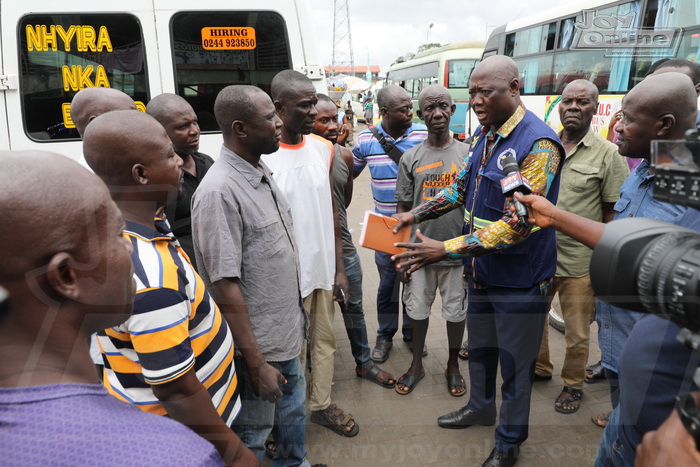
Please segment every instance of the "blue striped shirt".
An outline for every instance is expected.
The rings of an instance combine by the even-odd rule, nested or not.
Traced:
[[[386,153],[371,131],[367,129],[361,132],[356,139],[355,147],[353,148],[354,164],[354,172],[358,175],[368,164],[370,169],[372,193],[375,205],[375,211],[383,215],[390,216],[396,212],[395,190],[398,167]],[[405,152],[409,149],[419,144],[427,138],[427,128],[421,124],[414,124],[401,136],[395,140],[385,132],[381,121],[376,127],[379,132],[384,135],[387,140],[392,142],[401,152]]]

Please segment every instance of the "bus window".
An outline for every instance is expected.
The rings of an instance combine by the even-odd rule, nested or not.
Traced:
[[[611,58],[607,58],[598,50],[581,50],[579,51],[560,52],[554,55],[554,74],[553,93],[557,94],[561,94],[566,84],[578,79],[585,79],[594,83],[598,88],[601,93],[607,91],[609,82],[611,62]]]
[[[208,11],[204,12],[189,11],[175,14],[171,21],[171,30],[175,68],[176,92],[190,103],[198,116],[200,128],[204,132],[219,131],[213,112],[214,102],[220,90],[229,85],[244,84],[257,86],[269,93],[272,79],[279,71],[292,68],[288,36],[285,21],[278,13],[267,11]]]
[[[690,31],[685,31],[683,35],[679,49],[676,55],[676,58],[686,59],[700,64],[700,29],[697,28]]]
[[[546,55],[535,56],[530,58],[514,59],[521,74],[520,91],[523,95],[534,94],[551,94],[555,77],[552,68],[552,55],[548,54]]]
[[[72,140],[80,138],[69,115],[70,104],[75,94],[83,88],[93,86],[110,87],[123,91],[137,101],[137,105],[148,102],[149,96],[142,33],[138,19],[131,14],[113,14],[29,15],[22,17],[18,27],[20,41],[19,50],[22,115],[25,131],[30,138],[39,142],[59,140]]]
[[[447,62],[448,70],[448,80],[447,87],[451,89],[456,88],[468,88],[468,84],[470,76],[478,60],[450,60]]]
[[[656,28],[689,27],[700,24],[700,6],[697,1],[667,1],[659,0],[659,8],[656,15],[654,26]]]

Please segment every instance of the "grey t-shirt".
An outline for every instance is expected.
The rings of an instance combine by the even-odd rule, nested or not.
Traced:
[[[400,159],[396,186],[395,199],[399,202],[407,203],[412,207],[417,206],[437,195],[443,189],[451,184],[460,170],[469,151],[469,146],[456,140],[449,148],[437,149],[427,146],[427,140],[406,151]],[[422,234],[436,240],[445,241],[462,235],[464,209],[458,208],[438,218],[427,221],[415,227],[420,229]],[[460,259],[446,259],[436,264],[444,266],[462,264]],[[411,239],[415,240],[415,232]]]
[[[334,156],[331,170],[331,174],[333,185],[333,193],[334,201],[337,207],[342,236],[343,256],[349,256],[356,253],[356,249],[353,243],[352,237],[347,224],[347,214],[346,207],[345,190],[350,171],[341,154],[340,147],[336,144],[334,147]]]
[[[247,307],[253,332],[266,361],[277,362],[291,360],[299,355],[307,322],[300,291],[299,265],[289,205],[264,163],[260,162],[262,172],[223,146],[221,155],[201,182],[193,197],[192,216],[192,229],[199,273],[210,292],[213,283],[224,278],[238,278],[245,303]]]

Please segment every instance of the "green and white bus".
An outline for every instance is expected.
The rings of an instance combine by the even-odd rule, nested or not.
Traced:
[[[387,74],[386,83],[402,86],[411,95],[413,102],[414,114],[418,107],[418,96],[423,88],[431,84],[440,84],[446,87],[450,92],[457,109],[451,120],[450,129],[458,139],[462,139],[471,134],[472,123],[477,121],[469,111],[469,99],[468,84],[471,73],[480,60],[484,49],[485,42],[460,42],[437,48],[429,49],[418,54],[410,60],[392,65],[389,69]],[[414,116],[414,121],[419,121],[418,117]]]

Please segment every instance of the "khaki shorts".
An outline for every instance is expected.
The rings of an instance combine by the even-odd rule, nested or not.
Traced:
[[[431,308],[436,296],[436,292],[439,288],[442,301],[442,317],[449,322],[459,322],[464,320],[466,316],[466,290],[463,278],[463,266],[441,266],[429,265],[413,273],[410,280],[404,287],[403,299],[406,306],[406,312],[411,319],[418,320],[427,319],[431,313]]]

